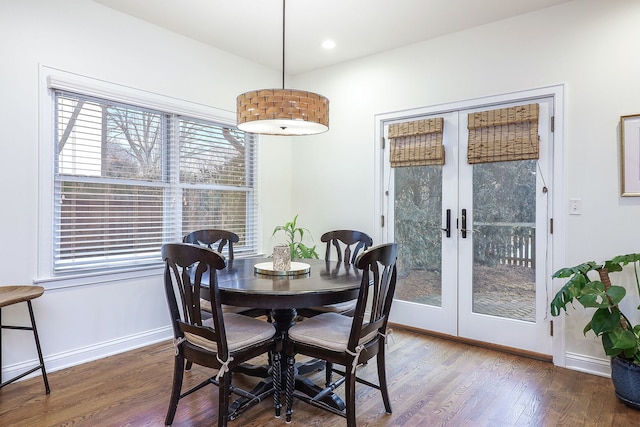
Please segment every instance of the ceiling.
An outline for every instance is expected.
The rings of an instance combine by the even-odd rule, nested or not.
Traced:
[[[285,65],[287,74],[294,75],[429,39],[548,7],[572,0],[289,0],[286,5],[286,26]],[[278,70],[282,70],[282,0],[90,0],[236,55]],[[332,39],[337,45],[333,50],[325,50],[319,45],[326,39]]]

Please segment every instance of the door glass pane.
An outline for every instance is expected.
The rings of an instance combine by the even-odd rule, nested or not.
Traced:
[[[479,164],[473,165],[473,223],[472,227],[473,247],[473,312],[483,314],[534,322],[535,318],[535,264],[536,160],[517,161]]]
[[[427,166],[404,167],[394,169],[395,176],[394,237],[399,246],[398,265],[399,275],[395,295],[397,299],[441,307],[441,285],[442,233],[441,229],[442,205],[442,166]]]

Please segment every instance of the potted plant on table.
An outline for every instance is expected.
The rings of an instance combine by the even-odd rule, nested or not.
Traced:
[[[638,272],[640,261],[640,252],[615,257],[600,264],[591,261],[569,268],[563,268],[553,274],[553,278],[568,278],[566,284],[557,292],[551,303],[551,315],[558,316],[562,310],[567,311],[567,305],[575,300],[579,302],[584,308],[595,308],[593,316],[584,328],[583,333],[593,331],[601,340],[605,353],[611,357],[611,377],[617,397],[629,407],[640,410],[640,324],[634,325],[628,316],[621,311],[619,304],[628,293],[624,287],[611,284],[610,273],[622,271],[625,265],[632,264],[634,268],[636,291],[640,297],[640,283]],[[591,280],[589,272],[597,272],[599,280]],[[640,310],[640,305],[635,309]]]
[[[291,259],[298,258],[304,258],[309,259],[311,258],[318,259],[319,257],[316,251],[316,246],[310,247],[306,246],[302,241],[306,232],[310,236],[310,232],[306,229],[297,226],[297,221],[298,215],[296,215],[292,221],[285,223],[285,225],[276,226],[272,234],[272,237],[280,231],[284,232],[287,240],[286,243],[290,249]]]

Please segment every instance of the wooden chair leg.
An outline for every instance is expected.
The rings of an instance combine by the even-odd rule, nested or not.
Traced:
[[[165,420],[165,425],[170,426],[173,422],[176,412],[178,403],[180,396],[184,374],[184,358],[181,354],[175,357],[174,364],[174,369],[173,382],[171,396],[169,406]]]
[[[229,413],[229,404],[231,389],[231,372],[227,372],[219,379],[219,396],[218,419],[218,427],[226,427],[227,425]]]
[[[325,387],[329,387],[331,385],[332,381],[333,365],[332,363],[327,361],[326,363],[325,361]]]
[[[347,365],[346,370],[345,392],[346,408],[345,407],[347,422],[347,427],[356,427],[356,420],[355,397],[355,393],[356,379],[355,373],[352,373]]]
[[[386,376],[385,353],[384,349],[385,345],[384,340],[380,340],[380,348],[377,355],[377,363],[378,377],[380,389],[385,409],[388,414],[391,414],[392,412],[387,384]]]

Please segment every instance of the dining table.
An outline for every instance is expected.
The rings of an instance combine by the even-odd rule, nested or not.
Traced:
[[[270,316],[278,334],[286,341],[289,328],[295,323],[297,316],[297,309],[315,307],[348,301],[357,298],[362,277],[361,271],[351,264],[314,259],[293,259],[290,271],[276,271],[271,267],[273,258],[253,258],[237,258],[228,261],[226,268],[217,271],[217,281],[222,304],[243,307],[262,309]],[[297,362],[294,389],[312,398],[323,389],[309,380],[305,374],[324,367],[324,362],[313,360],[303,364]],[[261,382],[251,391],[255,395],[262,395],[273,388],[269,372],[270,367],[265,365],[259,366],[245,364],[235,371],[248,375],[262,377]],[[246,398],[239,398],[231,404],[229,419],[235,418],[252,403]],[[344,401],[333,392],[325,394],[320,400],[328,405],[340,410],[344,409]],[[202,298],[208,298],[208,289],[202,289]],[[282,360],[286,360],[286,356],[282,354]]]

